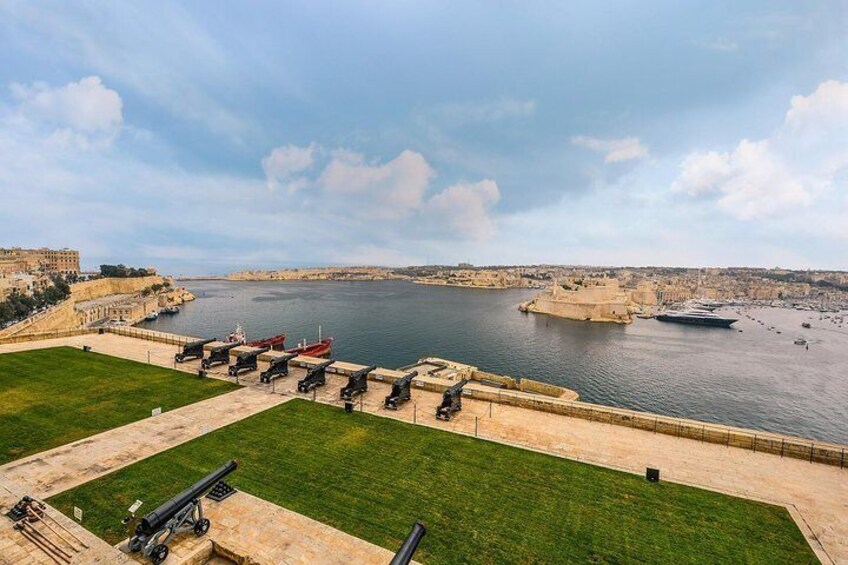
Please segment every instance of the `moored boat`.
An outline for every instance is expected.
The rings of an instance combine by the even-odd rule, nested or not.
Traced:
[[[245,332],[242,326],[238,324],[233,332],[230,333],[227,339],[227,343],[238,343],[257,348],[266,347],[276,351],[283,351],[285,344],[286,334],[280,334],[270,337],[252,341],[247,341]]]
[[[285,350],[288,353],[294,353],[298,355],[313,357],[327,357],[332,351],[333,338],[331,337],[320,340],[319,342],[307,343],[305,339],[303,343],[299,343],[297,347]]]
[[[692,325],[729,328],[738,319],[727,318],[713,312],[701,310],[690,309],[677,311],[673,310],[664,312],[656,316],[656,319],[663,322],[669,322]]]

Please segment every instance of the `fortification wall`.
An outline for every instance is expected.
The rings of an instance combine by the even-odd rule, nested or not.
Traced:
[[[71,285],[71,299],[75,302],[95,299],[105,296],[116,294],[134,294],[139,292],[156,284],[163,284],[164,280],[161,276],[150,276],[146,277],[122,278],[106,278],[78,283]]]
[[[70,298],[44,312],[38,314],[0,331],[0,339],[15,337],[19,338],[29,334],[33,334],[75,329],[80,327],[80,320],[74,308],[76,302],[94,299],[114,294],[135,294],[155,284],[163,284],[163,277],[155,276],[131,278],[108,278],[72,284]]]
[[[545,314],[576,320],[624,323],[632,322],[626,303],[573,303],[556,300],[546,296],[539,296],[530,304],[528,309],[533,312]]]

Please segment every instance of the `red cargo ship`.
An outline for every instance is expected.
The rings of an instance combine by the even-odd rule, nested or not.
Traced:
[[[314,357],[326,357],[331,353],[332,349],[333,338],[326,338],[316,342],[310,343],[306,343],[306,341],[294,348],[286,350],[286,353],[293,353],[300,355]]]

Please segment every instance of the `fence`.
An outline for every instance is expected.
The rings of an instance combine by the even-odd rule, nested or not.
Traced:
[[[546,398],[529,398],[527,394],[520,396],[510,392],[474,390],[472,397],[483,400],[602,423],[643,430],[677,437],[788,457],[845,468],[848,459],[846,446],[763,432],[664,416],[580,402]]]
[[[115,326],[104,328],[106,332],[128,337],[172,345],[182,346],[192,341],[196,341],[197,338],[162,332],[126,326]]]
[[[62,330],[53,330],[40,332],[28,333],[24,335],[0,338],[0,344],[9,344],[43,340],[56,339],[97,333],[98,329],[88,328],[78,328],[80,329]]]

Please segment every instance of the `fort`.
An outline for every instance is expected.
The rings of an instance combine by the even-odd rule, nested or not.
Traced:
[[[170,540],[168,563],[202,562],[213,555],[228,556],[229,562],[280,563],[310,554],[316,562],[386,563],[411,525],[380,522],[372,530],[342,518],[358,498],[353,489],[337,500],[322,495],[319,510],[291,491],[263,485],[292,483],[301,474],[312,478],[302,485],[332,485],[324,480],[338,473],[365,490],[369,507],[389,493],[373,489],[378,472],[401,472],[392,461],[406,461],[417,445],[452,445],[450,453],[487,460],[485,476],[472,473],[468,485],[453,471],[450,480],[431,462],[423,476],[406,466],[424,490],[400,480],[405,493],[426,500],[430,480],[459,484],[466,498],[482,486],[492,505],[519,499],[542,511],[537,496],[560,497],[540,484],[531,488],[534,467],[545,468],[546,482],[593,473],[588,492],[608,480],[590,469],[613,469],[606,497],[622,484],[639,501],[660,495],[672,514],[651,518],[651,505],[613,505],[629,528],[638,528],[639,519],[653,523],[653,531],[630,531],[627,538],[648,539],[641,552],[665,551],[655,537],[683,516],[704,521],[671,530],[680,549],[696,547],[703,536],[687,537],[685,532],[711,528],[709,551],[716,561],[730,560],[738,541],[723,545],[730,528],[745,528],[745,547],[764,550],[762,562],[810,562],[839,563],[848,561],[844,446],[581,402],[574,391],[481,370],[475,366],[431,356],[399,368],[377,368],[345,360],[296,357],[285,359],[286,373],[262,378],[284,353],[271,351],[257,352],[257,369],[231,374],[228,365],[253,350],[239,345],[228,350],[229,361],[208,368],[199,379],[200,358],[177,363],[174,357],[199,338],[125,327],[49,332],[0,347],[0,362],[25,353],[32,362],[48,362],[58,351],[67,351],[62,378],[66,382],[73,363],[81,364],[80,380],[96,378],[90,367],[119,361],[162,372],[152,390],[162,390],[163,385],[194,388],[193,383],[235,386],[182,405],[166,404],[163,414],[108,425],[93,435],[70,436],[66,446],[44,435],[23,441],[49,441],[0,466],[0,508],[5,512],[24,495],[47,500],[47,511],[89,546],[80,553],[81,562],[133,563],[149,559],[119,551],[127,535],[120,530],[120,500],[142,499],[149,508],[175,494],[182,477],[165,477],[169,470],[194,463],[186,486],[223,464],[230,453],[240,463],[232,478],[240,493],[220,502],[204,501],[205,516],[213,523],[206,535],[180,534]],[[469,560],[495,548],[457,536],[456,520],[463,520],[464,504],[443,521],[428,512],[428,536],[455,540],[447,545]],[[0,522],[0,555],[51,562],[5,520]],[[519,555],[558,560],[582,548],[557,545],[558,549],[513,546],[507,532],[479,522],[478,526],[505,551],[554,551]],[[799,533],[778,533],[761,511],[780,508]],[[560,512],[542,525],[516,507],[510,511],[528,527],[541,531],[570,518]],[[385,404],[402,378],[409,380],[410,399],[387,411]],[[659,469],[666,490],[652,490],[645,481],[632,482],[648,467]],[[739,508],[741,521],[727,521],[736,511],[724,506],[725,494],[758,504]],[[428,545],[425,537],[421,560],[444,561],[439,544]],[[310,446],[322,444],[345,464],[337,469]],[[461,400],[447,419],[435,419],[435,409],[449,400]],[[675,488],[688,488],[686,511],[675,510]],[[156,485],[156,494],[124,490],[141,483]],[[148,413],[162,401],[153,395],[140,397]],[[558,461],[592,463],[562,473]],[[298,444],[295,460],[272,450]],[[298,390],[316,369],[323,374],[304,392]],[[50,404],[61,410],[64,392],[56,388]],[[523,464],[522,478],[498,466]],[[204,358],[221,342],[201,343]],[[639,558],[669,559],[669,554],[640,553]],[[287,431],[270,443],[267,439],[279,425]],[[708,508],[725,508],[718,514],[694,518]],[[587,501],[580,511],[607,512]],[[608,546],[617,547],[616,532],[608,529]],[[356,395],[339,395],[356,380]],[[83,512],[82,524],[72,519],[75,506]],[[343,406],[362,414],[346,420]],[[262,470],[271,462],[292,467]],[[123,395],[128,408],[139,398]],[[703,510],[692,501],[705,495]],[[398,507],[384,506],[383,511],[397,513]],[[488,485],[486,475],[502,482]],[[378,453],[392,457],[371,460]]]
[[[632,322],[631,313],[632,302],[626,293],[620,288],[617,280],[604,278],[588,280],[566,280],[563,285],[555,278],[550,287],[519,307],[523,311],[550,315],[575,320],[581,320],[597,322],[610,322],[626,324]]]

